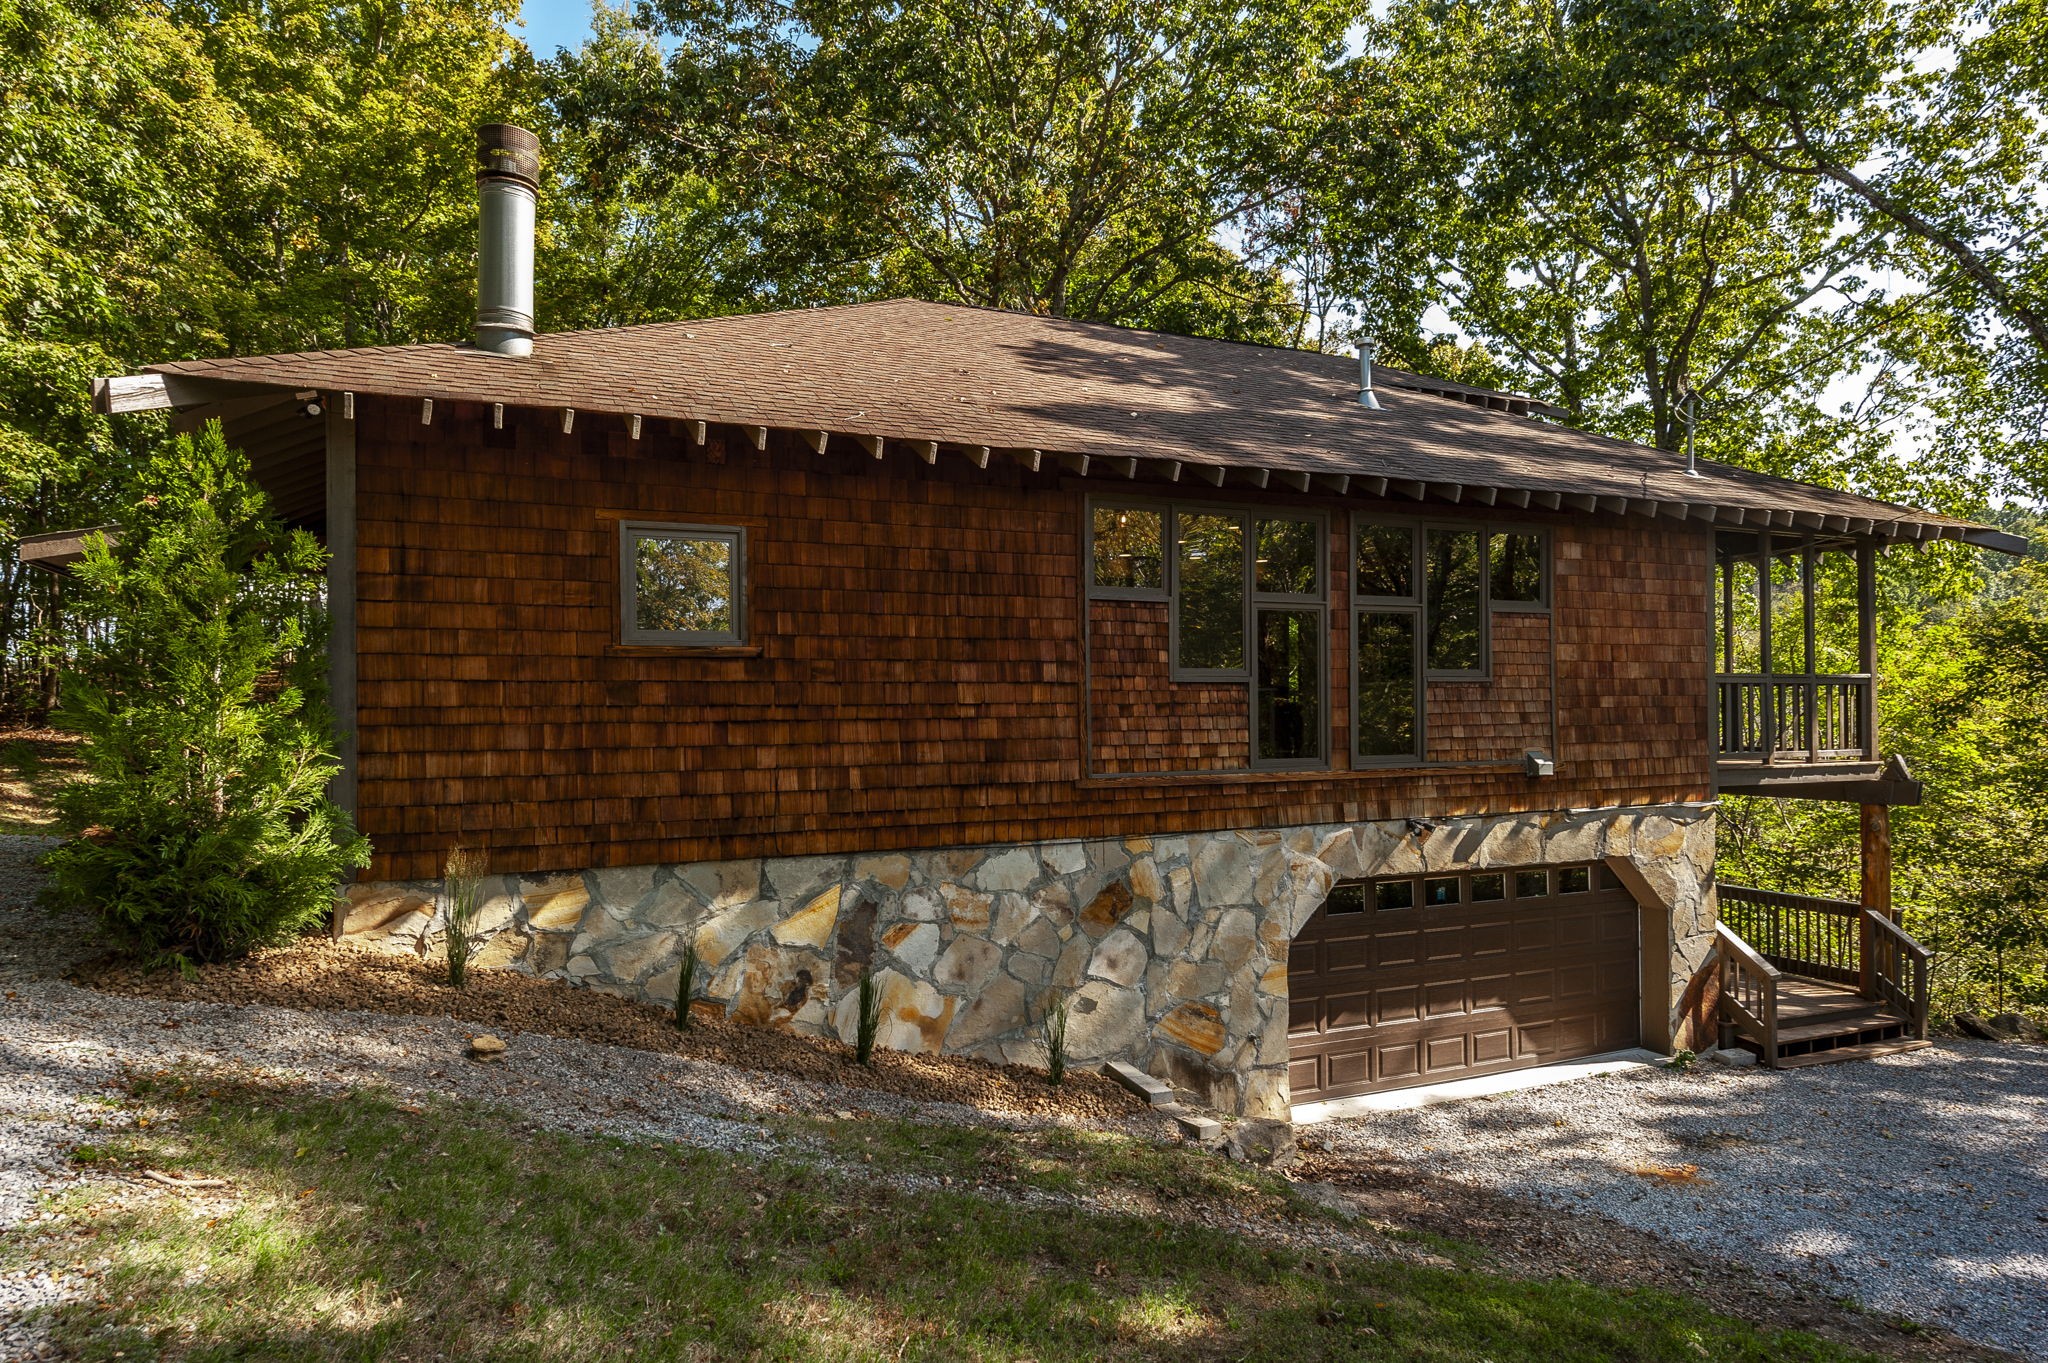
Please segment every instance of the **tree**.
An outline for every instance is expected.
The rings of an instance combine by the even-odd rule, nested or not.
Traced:
[[[150,963],[216,961],[287,937],[326,916],[344,867],[367,865],[367,845],[324,792],[339,768],[325,694],[324,552],[306,531],[285,531],[251,481],[246,459],[226,446],[217,423],[166,445],[135,480],[116,538],[95,537],[77,571],[83,610],[97,625],[67,677],[57,724],[82,734],[85,777],[59,795],[59,815],[69,840],[46,856],[52,902],[92,914],[114,945]]]
[[[1291,333],[1298,307],[1265,261],[1245,257],[1329,153],[1346,114],[1338,78],[1347,10],[1326,0],[1177,0],[1140,6],[1127,0],[803,0],[795,5],[662,0],[651,8],[665,37],[675,40],[661,112],[643,125],[666,161],[716,178],[754,250],[754,292],[763,304],[789,305],[897,293],[1131,324],[1172,316],[1215,333],[1276,340]]]

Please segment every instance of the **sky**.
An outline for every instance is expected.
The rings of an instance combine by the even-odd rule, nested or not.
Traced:
[[[526,0],[522,7],[523,26],[520,30],[529,49],[539,58],[551,58],[558,48],[577,48],[591,32],[592,0]]]

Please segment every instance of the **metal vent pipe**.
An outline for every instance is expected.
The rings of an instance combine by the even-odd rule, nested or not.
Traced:
[[[1374,343],[1368,340],[1361,341],[1358,347],[1358,357],[1360,365],[1360,385],[1359,401],[1366,409],[1379,410],[1380,406],[1374,390],[1373,379],[1373,365]]]
[[[510,357],[528,357],[532,352],[535,213],[539,183],[539,140],[533,132],[513,125],[491,124],[478,128],[477,186],[479,199],[478,286],[475,346],[480,351]]]

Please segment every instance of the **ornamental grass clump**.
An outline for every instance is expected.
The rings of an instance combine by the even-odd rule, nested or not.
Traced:
[[[57,796],[58,823],[68,840],[44,857],[50,903],[92,915],[108,944],[147,965],[190,968],[284,941],[329,918],[344,870],[369,864],[368,846],[326,791],[341,769],[326,694],[325,550],[305,530],[287,530],[252,479],[247,458],[226,445],[217,421],[165,443],[124,491],[117,533],[88,535],[75,575],[74,609],[90,624],[62,678],[62,702],[52,722],[81,736],[82,777]]]
[[[1054,994],[1048,1002],[1043,1024],[1044,1040],[1047,1058],[1047,1081],[1054,1086],[1062,1086],[1067,1064],[1068,1002],[1065,994]]]
[[[681,955],[674,1013],[675,1026],[681,1030],[691,1030],[693,1026],[691,1007],[699,971],[699,957],[696,947],[692,944],[685,947]]]
[[[871,972],[863,972],[858,985],[856,1030],[856,1061],[863,1066],[870,1066],[880,1026],[882,1006],[880,986]]]
[[[444,866],[444,944],[448,983],[457,990],[464,989],[468,961],[478,942],[476,926],[481,914],[486,863],[483,853],[477,850],[457,847],[449,853]]]

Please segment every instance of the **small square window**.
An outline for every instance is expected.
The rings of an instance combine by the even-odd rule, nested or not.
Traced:
[[[1586,893],[1591,887],[1591,875],[1589,867],[1571,867],[1559,872],[1559,894]]]
[[[1092,585],[1111,592],[1163,593],[1165,588],[1165,514],[1157,508],[1099,505],[1091,509]]]
[[[744,643],[744,530],[732,527],[630,524],[621,526],[622,641],[629,644],[718,645]]]
[[[1431,907],[1449,905],[1460,903],[1459,880],[1455,877],[1427,879],[1424,883],[1424,904]]]
[[[1548,871],[1519,871],[1515,876],[1515,892],[1517,898],[1536,898],[1547,897],[1550,893],[1550,879]]]
[[[1504,900],[1506,896],[1505,876],[1498,872],[1472,876],[1469,883],[1469,898],[1473,903]]]
[[[1366,909],[1365,887],[1358,883],[1335,885],[1325,903],[1326,915],[1339,915],[1361,913]]]
[[[1412,908],[1414,904],[1415,887],[1412,881],[1380,881],[1375,887],[1375,903],[1378,910],[1398,910]]]

